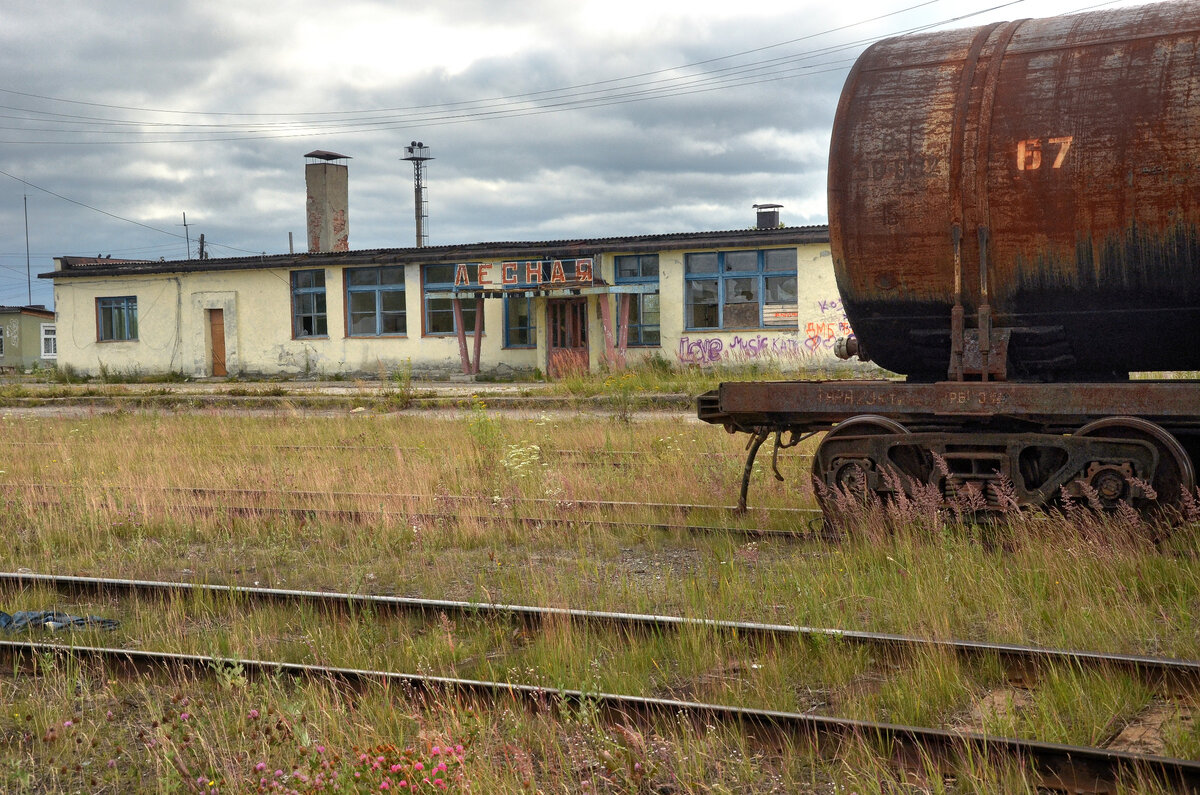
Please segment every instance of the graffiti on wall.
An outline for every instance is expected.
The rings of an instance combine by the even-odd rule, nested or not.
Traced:
[[[810,354],[817,354],[823,351],[832,352],[836,338],[850,336],[852,331],[844,312],[840,298],[815,301],[816,314],[803,325],[804,346]]]
[[[804,359],[816,357],[831,357],[835,339],[852,334],[840,300],[836,298],[812,302],[807,315],[809,319],[799,323],[799,333],[785,336],[760,334],[735,335],[731,338],[721,337],[681,337],[677,354],[679,361],[684,364],[709,365],[722,362],[731,363],[768,359]]]

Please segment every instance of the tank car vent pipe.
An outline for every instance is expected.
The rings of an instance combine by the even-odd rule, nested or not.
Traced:
[[[989,381],[990,355],[992,349],[991,340],[991,310],[989,301],[987,249],[988,245],[988,227],[980,225],[978,229],[980,290],[980,304],[978,312],[979,338],[979,344],[981,359],[981,380],[985,382]]]
[[[964,321],[961,248],[962,230],[960,225],[956,223],[951,226],[951,236],[953,252],[954,274],[953,272],[955,301],[951,313],[951,356],[948,375],[950,379],[960,381],[964,379],[963,353],[964,349]]]

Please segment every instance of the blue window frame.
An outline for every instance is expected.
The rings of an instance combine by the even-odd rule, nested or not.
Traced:
[[[504,302],[505,333],[504,340],[504,348],[531,348],[536,347],[536,319],[533,299],[525,296],[507,296]]]
[[[403,265],[365,268],[349,268],[344,271],[349,336],[397,336],[407,334],[406,319],[405,269]]]
[[[661,340],[660,325],[660,307],[659,292],[629,295],[629,306],[627,344],[632,347],[652,347],[660,345]],[[659,284],[659,254],[644,254],[642,255],[624,255],[616,256],[614,261],[615,283]]]
[[[137,296],[121,296],[119,297],[102,297],[96,298],[98,341],[137,341],[138,335]]]
[[[795,248],[685,253],[685,327],[689,330],[766,328],[794,323],[797,294],[797,253]],[[786,318],[779,322],[773,318]]]
[[[422,274],[424,286],[424,334],[430,336],[456,334],[456,329],[454,320],[453,299],[447,298],[430,298],[428,293],[438,291],[448,291],[454,288],[455,275],[458,264],[431,264],[422,266]],[[462,301],[462,311],[465,334],[474,335],[476,315],[476,301],[469,298]],[[478,283],[478,263],[466,265],[471,283]]]
[[[326,305],[325,271],[321,269],[291,271],[291,281],[293,312],[293,338],[328,336]]]

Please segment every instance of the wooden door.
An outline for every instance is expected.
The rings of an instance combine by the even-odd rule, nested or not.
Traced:
[[[225,334],[222,309],[208,309],[210,327],[212,376],[227,376],[225,344]]]
[[[548,348],[547,374],[551,378],[560,378],[573,373],[586,372],[589,366],[587,298],[572,298],[550,300],[547,304]]]

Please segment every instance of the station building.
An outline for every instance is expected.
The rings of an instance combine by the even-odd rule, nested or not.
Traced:
[[[780,227],[776,205],[759,209],[758,223],[739,230],[531,242],[484,243],[350,251],[344,165],[323,160],[307,166],[309,253],[179,261],[133,261],[59,256],[49,278],[54,280],[58,363],[82,374],[179,372],[192,377],[231,375],[374,375],[409,366],[416,378],[442,378],[458,374],[505,377],[538,371],[554,378],[580,370],[617,369],[647,357],[698,366],[772,360],[801,367],[831,365],[833,338],[849,333],[837,298],[826,226]]]

